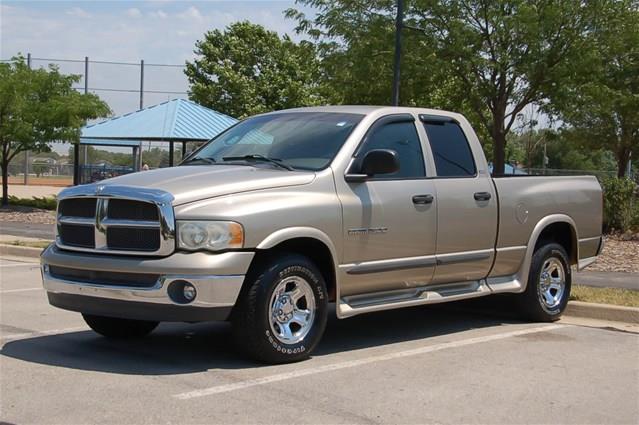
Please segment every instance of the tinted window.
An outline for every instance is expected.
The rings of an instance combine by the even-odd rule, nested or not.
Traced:
[[[444,123],[424,123],[425,127],[435,161],[437,175],[441,177],[461,177],[474,176],[476,173],[475,163],[467,139],[458,124],[450,122]]]
[[[380,175],[379,178],[416,178],[425,176],[425,170],[422,150],[417,132],[414,123],[410,122],[398,122],[387,124],[375,130],[369,135],[365,144],[358,153],[358,157],[361,158],[369,151],[375,149],[389,149],[395,151],[398,155],[400,165],[400,169],[396,173]]]
[[[246,119],[213,139],[195,155],[186,162],[190,163],[199,158],[214,160],[216,164],[227,162],[237,162],[237,160],[228,160],[229,157],[239,157],[249,155],[258,155],[274,158],[289,166],[300,169],[317,170],[324,168],[331,162],[353,129],[361,120],[363,116],[358,114],[317,112],[294,112],[265,115]],[[209,164],[213,161],[202,161],[202,164]]]

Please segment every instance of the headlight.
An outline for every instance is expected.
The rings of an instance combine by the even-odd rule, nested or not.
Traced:
[[[216,251],[227,249],[235,249],[243,247],[244,237],[243,228],[241,224],[229,221],[185,221],[177,220],[178,244],[178,248],[188,250],[199,250],[203,249]]]

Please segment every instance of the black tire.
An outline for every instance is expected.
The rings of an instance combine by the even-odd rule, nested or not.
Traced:
[[[99,316],[87,314],[82,314],[85,321],[92,330],[101,335],[108,338],[121,339],[140,338],[150,333],[158,326],[159,322],[136,320]]]
[[[529,273],[527,286],[525,292],[519,295],[520,308],[525,318],[533,321],[546,322],[556,321],[560,318],[566,307],[570,296],[571,286],[571,269],[567,254],[564,248],[560,245],[556,243],[547,243],[537,249],[533,256]],[[561,265],[564,279],[564,288],[560,296],[555,296],[555,302],[543,301],[544,286],[542,283],[542,275],[544,266],[553,264],[557,266]],[[553,275],[558,276],[558,271]],[[558,291],[553,291],[557,295]]]
[[[289,363],[307,359],[319,342],[325,329],[327,317],[328,299],[325,281],[315,264],[305,257],[298,254],[282,253],[265,259],[255,266],[247,278],[231,318],[234,338],[237,347],[247,356],[258,361],[271,364]],[[307,332],[301,341],[290,343],[283,342],[277,334],[278,325],[274,328],[270,321],[269,307],[273,300],[279,298],[273,293],[280,283],[287,287],[285,282],[299,277],[308,283],[307,297],[313,295],[314,315],[307,328]],[[297,309],[299,305],[294,302],[293,306]],[[307,302],[304,298],[300,303]]]

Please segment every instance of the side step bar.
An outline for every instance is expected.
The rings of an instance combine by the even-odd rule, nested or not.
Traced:
[[[341,297],[337,306],[338,317],[345,318],[365,313],[421,305],[432,304],[478,297],[488,295],[492,293],[485,280],[480,281],[464,282],[451,284],[421,287],[362,295],[358,295]]]

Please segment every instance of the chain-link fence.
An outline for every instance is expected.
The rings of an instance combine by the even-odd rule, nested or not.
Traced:
[[[169,100],[188,97],[188,82],[184,72],[185,64],[148,63],[143,60],[137,62],[92,60],[87,57],[79,59],[48,58],[27,54],[25,59],[31,68],[46,68],[52,65],[58,67],[61,73],[79,75],[81,79],[74,88],[80,92],[96,94],[109,105],[114,115],[120,115]],[[9,165],[9,184],[28,184],[66,186],[73,183],[73,158],[68,156],[70,144],[53,144],[51,148],[61,156],[58,160],[33,161],[37,154],[32,152],[26,155],[22,155]],[[94,181],[100,178],[106,178],[133,171],[132,165],[84,164],[81,147],[80,177],[82,182]],[[151,150],[151,145],[145,143],[140,146],[143,158],[146,150]],[[153,142],[152,146],[166,149],[169,144]],[[113,149],[95,145],[96,149]],[[3,63],[12,60],[3,57]]]

